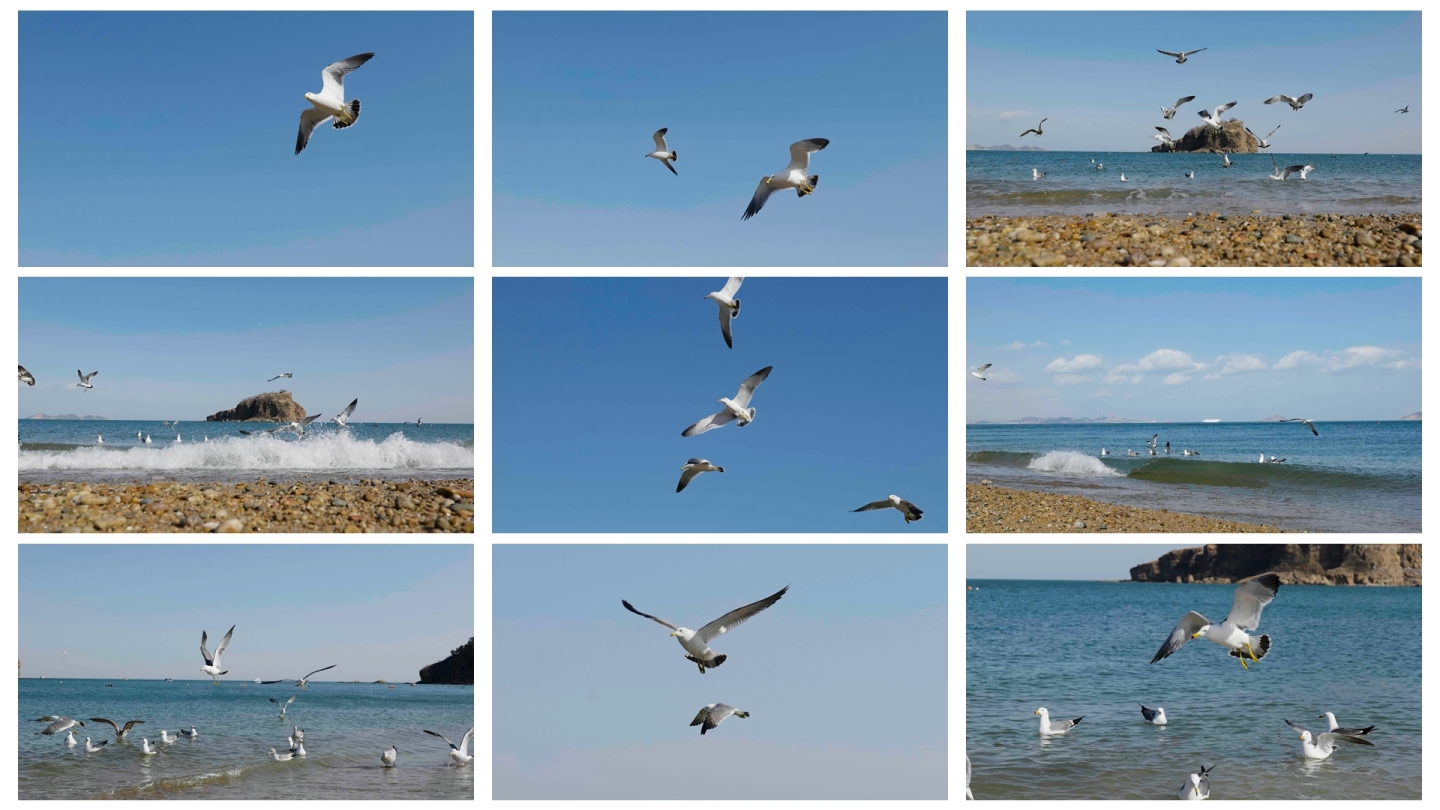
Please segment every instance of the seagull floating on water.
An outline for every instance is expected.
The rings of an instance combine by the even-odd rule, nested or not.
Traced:
[[[678,174],[670,162],[678,159],[678,153],[670,150],[667,146],[665,136],[669,128],[661,128],[652,135],[657,150],[643,156],[645,157],[654,158],[660,161],[668,169],[678,177]]]
[[[1128,180],[1127,179],[1122,171],[1119,178],[1121,182],[1125,182]]]
[[[1313,94],[1307,93],[1302,96],[1295,98],[1282,94],[1278,94],[1264,101],[1264,104],[1270,104],[1280,102],[1287,103],[1292,107],[1292,111],[1298,111],[1306,103],[1313,98]]]
[[[119,726],[114,722],[108,719],[95,717],[90,719],[91,722],[104,723],[111,725],[115,729],[116,739],[124,739],[135,725],[143,724],[146,721],[140,720],[131,720],[125,723],[123,728]]]
[[[1187,57],[1192,54],[1200,52],[1208,48],[1195,49],[1197,50],[1181,52],[1169,52],[1158,49],[1156,51],[1165,55],[1175,57],[1177,64],[1182,64],[1187,61]]]
[[[1202,765],[1200,772],[1190,775],[1178,794],[1178,798],[1185,800],[1207,800],[1210,796],[1210,783],[1208,777],[1208,773],[1214,770],[1215,765],[1207,769]]]
[[[806,176],[809,165],[809,154],[825,149],[830,141],[824,138],[811,138],[793,143],[789,148],[791,160],[781,172],[762,178],[746,210],[742,216],[742,220],[747,220],[757,214],[765,204],[772,191],[793,188],[797,190],[797,196],[802,197],[814,192],[819,179],[818,175]]]
[[[1256,662],[1265,657],[1270,647],[1269,635],[1251,637],[1246,631],[1257,629],[1263,607],[1274,599],[1280,585],[1279,576],[1273,573],[1266,573],[1244,581],[1237,586],[1229,615],[1222,623],[1216,624],[1197,612],[1191,610],[1180,620],[1152,659],[1151,665],[1170,656],[1190,640],[1203,637],[1228,649],[1230,655],[1239,659],[1243,668],[1248,669],[1246,658]]]
[[[741,303],[735,296],[743,282],[744,277],[729,277],[727,282],[721,290],[709,293],[703,298],[713,300],[717,304],[719,320],[723,338],[729,348],[733,348],[731,320],[739,314]]]
[[[1239,104],[1237,100],[1232,102],[1220,105],[1215,108],[1213,116],[1207,111],[1203,110],[1197,113],[1207,124],[1217,130],[1222,129],[1221,114]]]
[[[1137,457],[1140,455],[1127,447],[1127,457]]]
[[[1258,148],[1270,148],[1269,138],[1282,126],[1277,124],[1277,127],[1263,139],[1261,139],[1252,132],[1246,126],[1245,131],[1257,140],[1258,144]]]
[[[1186,103],[1194,100],[1196,96],[1192,95],[1178,99],[1172,107],[1162,107],[1161,109],[1163,116],[1166,120],[1172,119],[1178,107]]]
[[[67,747],[73,747],[77,745],[78,741],[75,735],[73,727],[67,731],[67,737],[65,743]]]
[[[1037,168],[1032,168],[1033,179],[1037,180],[1042,178],[1048,174],[1048,172],[1046,173],[1039,172]]]
[[[1222,152],[1223,164],[1223,168],[1230,168],[1232,164],[1230,159],[1227,154]]]
[[[147,444],[151,444],[152,442],[151,437],[147,434],[144,438],[143,443]]]
[[[178,734],[175,736],[170,736],[167,730],[162,729],[160,732],[160,739],[162,743],[170,744],[178,739]]]
[[[91,389],[95,386],[88,381],[98,374],[98,371],[91,372],[88,376],[77,369],[77,374],[80,380],[78,386],[87,389]]]
[[[870,503],[851,511],[855,512],[872,511],[883,509],[894,508],[903,514],[907,524],[922,519],[923,513],[918,507],[896,495],[891,494],[887,499]]]
[[[1187,179],[1194,179],[1196,173],[1192,170],[1184,175]]]
[[[1308,426],[1312,433],[1314,435],[1318,436],[1318,432],[1315,427],[1315,426],[1311,420],[1300,418],[1289,418],[1278,420],[1282,422],[1298,422]]]
[[[993,365],[988,363],[971,370],[969,375],[985,381],[988,378],[983,375],[985,371]]]
[[[1100,453],[1101,457],[1110,455],[1109,454],[1108,450],[1102,447],[1102,449]]]
[[[353,56],[327,65],[322,71],[322,89],[320,93],[305,93],[304,97],[313,105],[301,114],[295,150],[296,156],[305,148],[315,128],[333,119],[333,129],[347,128],[356,122],[360,113],[360,101],[356,98],[347,103],[344,98],[343,77],[358,68],[374,56],[373,51]]]
[[[1158,707],[1154,710],[1147,707],[1140,703],[1142,715],[1147,722],[1157,725],[1164,725],[1168,723],[1163,707]]]
[[[182,729],[178,731],[179,734],[192,739],[198,738],[198,732],[193,724],[188,730]]]
[[[1302,742],[1302,752],[1304,757],[1308,759],[1326,759],[1335,751],[1335,743],[1340,741],[1363,745],[1374,746],[1374,744],[1363,737],[1335,732],[1329,732],[1313,735],[1309,730],[1290,721],[1285,719],[1286,724],[1299,733],[1299,737]]]
[[[1043,123],[1048,120],[1049,117],[1042,119],[1036,128],[1026,130],[1019,135],[1019,137],[1023,137],[1028,134],[1033,133],[1037,135],[1037,137],[1043,135]]]
[[[235,626],[233,625],[216,648],[213,658],[206,647],[207,637],[206,631],[202,630],[202,639],[200,647],[205,664],[201,669],[204,673],[212,676],[212,684],[220,686],[218,679],[220,675],[228,674],[228,670],[221,670],[220,657],[230,642]]]
[[[97,444],[101,444],[104,443],[103,435],[97,435]]]
[[[275,748],[270,749],[270,753],[274,760],[278,762],[283,761],[290,761],[295,755],[288,751],[283,755],[276,752]]]
[[[141,755],[152,755],[158,752],[158,749],[152,748],[147,737],[142,740],[142,748]]]
[[[1040,715],[1040,723],[1039,732],[1041,736],[1064,734],[1074,727],[1082,720],[1083,716],[1068,720],[1051,722],[1047,708],[1041,707],[1032,713]]]
[[[720,411],[703,418],[682,431],[682,437],[698,435],[738,420],[738,427],[742,428],[754,419],[756,412],[755,407],[746,408],[753,396],[756,387],[767,378],[774,366],[767,366],[746,378],[742,383],[739,390],[733,399],[722,398],[718,400],[726,407]]]
[[[714,471],[724,473],[724,467],[713,466],[707,459],[691,458],[682,467],[682,473],[676,490],[677,494],[685,489],[693,478],[704,472]]]
[[[472,727],[463,737],[461,745],[457,746],[442,735],[436,732],[422,729],[425,733],[439,738],[446,742],[451,748],[449,755],[451,759],[457,766],[469,763],[473,758],[468,752],[474,729]]]
[[[109,741],[101,741],[98,746],[92,745],[91,738],[87,736],[85,743],[86,751],[89,753],[93,753],[101,751],[103,747],[107,745]]]
[[[707,731],[716,728],[725,719],[732,715],[743,718],[749,718],[750,712],[737,710],[733,707],[723,703],[712,703],[701,709],[692,721],[690,727],[701,725],[701,736],[705,735]]]
[[[382,753],[381,758],[382,766],[387,767],[394,767],[397,759],[398,750],[392,743],[391,747]]]
[[[35,379],[21,364],[18,368],[18,380],[31,386],[35,386]]]
[[[708,668],[715,668],[726,662],[728,655],[718,654],[708,648],[708,642],[716,637],[724,634],[779,601],[788,590],[788,586],[765,598],[731,611],[695,631],[674,625],[655,616],[638,611],[627,600],[622,600],[622,605],[631,612],[656,622],[672,630],[671,636],[676,638],[686,652],[685,658],[696,664],[703,676]]]

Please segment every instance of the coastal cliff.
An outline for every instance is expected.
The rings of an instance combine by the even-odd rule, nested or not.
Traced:
[[[305,409],[293,400],[289,391],[282,390],[278,392],[269,392],[256,395],[243,400],[232,409],[221,411],[206,417],[206,421],[217,422],[231,421],[262,422],[289,422],[302,420],[306,415]]]
[[[1420,586],[1422,582],[1422,545],[1416,544],[1214,544],[1171,551],[1156,560],[1133,567],[1130,572],[1132,582],[1227,583],[1270,571],[1277,573],[1283,584],[1409,586]]]
[[[1236,154],[1255,153],[1259,151],[1259,141],[1245,130],[1242,120],[1230,120],[1222,123],[1221,128],[1217,130],[1207,124],[1202,124],[1190,130],[1172,146],[1163,143],[1151,148],[1151,152],[1200,152]]]
[[[467,643],[456,649],[446,659],[422,668],[419,673],[419,682],[425,684],[474,684],[474,641],[473,636]]]

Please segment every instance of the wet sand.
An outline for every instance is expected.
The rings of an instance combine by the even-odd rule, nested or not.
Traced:
[[[1023,533],[1085,532],[1224,533],[1251,532],[1279,533],[1285,530],[1262,524],[1250,524],[1158,509],[1145,509],[1091,500],[1083,497],[1003,488],[984,483],[976,484],[966,483],[966,533],[1018,532]]]

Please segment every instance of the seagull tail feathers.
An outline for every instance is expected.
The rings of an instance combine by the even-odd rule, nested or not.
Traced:
[[[678,152],[672,151],[670,155],[669,159],[673,161],[678,160]]]
[[[1255,660],[1263,659],[1267,655],[1271,645],[1270,639],[1268,635],[1262,635],[1255,638],[1254,641],[1249,647],[1254,649]],[[1250,659],[1250,649],[1243,647],[1237,650],[1230,650],[1229,656],[1245,659]]]
[[[818,175],[808,176],[808,180],[810,188],[808,191],[804,189],[797,189],[797,197],[803,197],[812,192],[818,183],[819,177]]]
[[[728,656],[724,654],[719,654],[709,661],[703,661],[693,656],[687,655],[685,657],[703,668],[715,668],[724,663]]]
[[[353,99],[345,105],[349,120],[344,120],[339,116],[334,117],[333,122],[333,128],[338,129],[349,127],[357,121],[360,113],[360,101],[357,99]]]

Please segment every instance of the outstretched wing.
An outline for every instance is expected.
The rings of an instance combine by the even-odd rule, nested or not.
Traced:
[[[1278,94],[1266,100],[1263,103],[1268,105],[1273,103],[1282,102],[1286,103],[1295,100],[1283,94]]]
[[[768,366],[746,378],[742,383],[739,390],[733,400],[738,406],[743,407],[748,405],[753,395],[755,388],[767,378],[773,367]]]
[[[312,107],[303,111],[301,115],[295,150],[297,155],[306,147],[315,128],[322,125],[332,117],[316,108]]]
[[[661,128],[655,132],[652,136],[656,146],[657,151],[662,152],[669,152],[665,137],[664,137],[669,128]]]
[[[1186,52],[1185,51],[1183,55],[1187,56],[1191,54],[1197,53],[1207,49],[1208,48],[1202,48],[1192,51]]]
[[[468,748],[473,737],[474,728],[472,727],[465,735],[459,748],[459,752],[463,755],[468,754]]]
[[[1220,105],[1215,108],[1214,115],[1215,120],[1218,121],[1222,113],[1232,108],[1238,104],[1238,101],[1233,101],[1226,104]]]
[[[326,671],[335,667],[337,665],[332,665],[316,670],[303,676],[302,680],[308,680],[311,676],[320,672]]]
[[[1157,49],[1157,51],[1165,55],[1179,58],[1178,57],[1182,55],[1181,53],[1173,52],[1169,52]]]
[[[206,647],[208,636],[206,631],[202,630],[202,640],[200,646],[202,657],[207,666],[213,666],[213,659]]]
[[[622,600],[622,605],[628,610],[636,614],[652,620],[672,630],[676,630],[679,628],[667,622],[652,615],[641,612],[634,608],[628,601]]]
[[[1189,96],[1183,97],[1177,100],[1173,106],[1175,108],[1177,108],[1183,104],[1194,100],[1197,96]]]
[[[1282,125],[1277,125],[1277,127],[1270,133],[1265,137],[1266,142]]]
[[[339,417],[341,419],[348,419],[358,405],[358,396],[343,410]]]
[[[1242,630],[1248,631],[1257,629],[1263,607],[1275,598],[1281,582],[1277,574],[1267,573],[1244,582],[1237,587],[1231,610],[1226,620]]]
[[[705,644],[714,637],[725,633],[777,602],[787,592],[788,585],[775,594],[730,612],[704,626],[696,633],[696,637]]]
[[[1156,126],[1155,129],[1164,135],[1168,139],[1173,139],[1168,130],[1164,127]]]
[[[906,500],[900,498],[900,511],[907,513],[911,520],[919,520],[923,514],[922,510]]]
[[[428,730],[421,730],[425,733],[439,738],[446,742],[452,749],[458,750],[458,748],[446,738],[442,735],[436,732]]]
[[[1295,100],[1298,104],[1303,105],[1313,98],[1313,93],[1307,93]]]
[[[753,196],[746,210],[742,216],[742,221],[747,220],[752,217],[762,209],[771,192],[767,177],[761,179]]]
[[[103,722],[111,725],[118,735],[120,732],[120,727],[114,722],[108,719],[102,718],[88,718],[93,722]],[[125,729],[128,730],[130,726],[128,724]]]
[[[728,409],[705,417],[688,427],[682,433],[682,438],[703,433],[713,429],[721,427],[732,422],[735,418]]]
[[[692,726],[698,725],[705,721],[712,707],[710,706],[706,706],[700,710],[689,725]]]
[[[1190,611],[1179,621],[1169,636],[1159,649],[1150,663],[1153,664],[1171,655],[1191,639],[1192,635],[1210,622],[1207,618],[1195,611]]]
[[[895,505],[887,499],[887,500],[872,502],[852,511],[855,512],[872,511],[882,509],[891,508]]]
[[[368,61],[375,54],[371,52],[356,55],[327,65],[322,71],[322,91],[319,95],[323,100],[335,102],[337,106],[344,102],[343,77]]]
[[[729,277],[725,285],[719,293],[724,297],[733,299],[734,296],[743,283],[744,277]]]
[[[675,175],[678,176],[678,173],[670,163],[668,159],[661,159],[661,161],[665,166],[668,169]]]
[[[797,169],[802,170],[808,170],[810,153],[822,150],[828,145],[829,140],[824,138],[812,138],[793,143],[789,148],[791,159],[785,170],[786,174]]]

